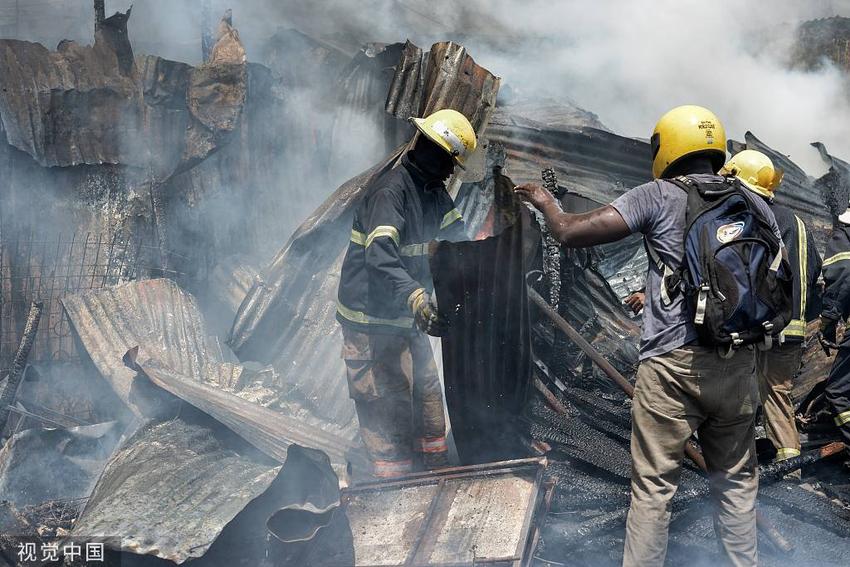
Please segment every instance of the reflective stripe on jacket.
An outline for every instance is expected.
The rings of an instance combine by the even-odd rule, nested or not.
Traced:
[[[812,311],[811,306],[816,304],[817,282],[821,269],[821,258],[810,232],[803,221],[788,208],[771,202],[770,206],[782,234],[793,275],[793,307],[792,318],[788,326],[783,330],[782,335],[785,342],[801,342],[805,339],[807,321],[816,317],[817,313]]]
[[[826,285],[823,301],[823,309],[822,314],[826,317],[837,319],[846,319],[850,314],[850,226],[840,224],[834,228],[832,235],[827,244],[825,258],[823,262],[823,274]]]

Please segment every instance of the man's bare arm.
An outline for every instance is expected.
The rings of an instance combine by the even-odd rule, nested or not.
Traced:
[[[586,213],[575,214],[563,212],[555,199],[548,191],[536,184],[524,184],[513,189],[518,195],[529,202],[541,211],[552,234],[559,242],[568,247],[586,247],[620,240],[631,234],[630,229],[618,211],[609,205],[601,207]]]

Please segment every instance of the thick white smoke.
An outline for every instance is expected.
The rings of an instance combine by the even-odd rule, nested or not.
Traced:
[[[661,0],[589,2],[582,0],[392,0],[327,0],[319,11],[311,1],[293,0],[281,3],[245,2],[242,11],[249,22],[259,14],[281,17],[314,33],[353,43],[359,40],[398,41],[408,37],[423,46],[445,38],[464,42],[476,58],[522,94],[568,98],[596,114],[614,132],[647,139],[657,118],[671,107],[691,102],[712,108],[726,125],[728,136],[741,140],[748,129],[817,176],[824,171],[823,163],[809,144],[821,140],[833,154],[850,160],[850,85],[846,75],[827,62],[818,72],[794,70],[789,66],[798,23],[831,16],[850,16],[850,0],[793,1],[723,0],[704,2],[692,0]]]
[[[850,139],[845,132],[850,121],[850,89],[845,75],[830,64],[815,72],[788,69],[796,26],[801,22],[835,15],[850,16],[850,0],[774,0],[767,2],[756,0],[659,0],[590,2],[583,0],[335,0],[316,2],[309,0],[210,0],[214,19],[229,7],[252,61],[260,61],[264,42],[279,28],[294,27],[352,50],[365,41],[403,41],[407,37],[425,48],[433,41],[451,39],[465,43],[475,58],[523,95],[567,98],[598,115],[609,128],[624,135],[646,138],[659,115],[676,104],[695,103],[711,107],[726,124],[728,135],[741,140],[748,129],[816,175],[822,173],[823,163],[808,143],[821,140],[833,154],[850,160]],[[200,56],[200,0],[106,0],[108,14],[135,4],[129,32],[139,50],[196,63]],[[92,25],[86,20],[91,0],[70,0],[56,5],[46,2],[37,12],[25,9],[18,30],[52,46],[64,36],[84,40]],[[3,30],[12,31],[12,0],[0,0]],[[50,10],[63,9],[64,17],[51,17]]]
[[[492,54],[493,62],[483,60],[515,86],[564,94],[595,113],[614,131],[631,136],[648,138],[655,120],[669,108],[686,102],[711,107],[726,125],[728,134],[740,140],[747,129],[810,170],[823,168],[809,143],[820,139],[835,155],[850,157],[850,138],[846,135],[850,119],[850,87],[845,76],[831,64],[816,72],[788,70],[794,31],[798,22],[835,15],[850,16],[850,2],[763,2],[732,0],[705,2],[668,0],[649,2],[548,2],[540,0],[524,1],[522,10],[514,0],[494,0],[491,9],[524,38],[544,38],[539,41],[524,39],[516,53]]]

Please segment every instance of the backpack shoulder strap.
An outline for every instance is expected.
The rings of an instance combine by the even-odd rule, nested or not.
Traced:
[[[644,237],[644,244],[649,260],[658,268],[662,275],[661,288],[660,293],[662,302],[664,306],[668,306],[672,303],[673,299],[678,293],[682,278],[683,268],[676,270],[672,269],[668,264],[663,261],[657,251],[648,240]]]
[[[674,178],[669,178],[665,180],[672,183],[684,191],[689,192],[698,182],[690,177],[682,175]]]

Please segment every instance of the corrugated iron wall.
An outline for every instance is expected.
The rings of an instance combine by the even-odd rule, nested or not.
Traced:
[[[529,222],[526,214],[525,219],[492,238],[475,242],[441,243],[432,261],[432,272],[440,309],[450,320],[449,332],[442,340],[443,363],[446,399],[455,442],[462,462],[466,464],[511,459],[523,452],[515,427],[524,402],[531,371],[531,345],[523,247],[523,225]]]

